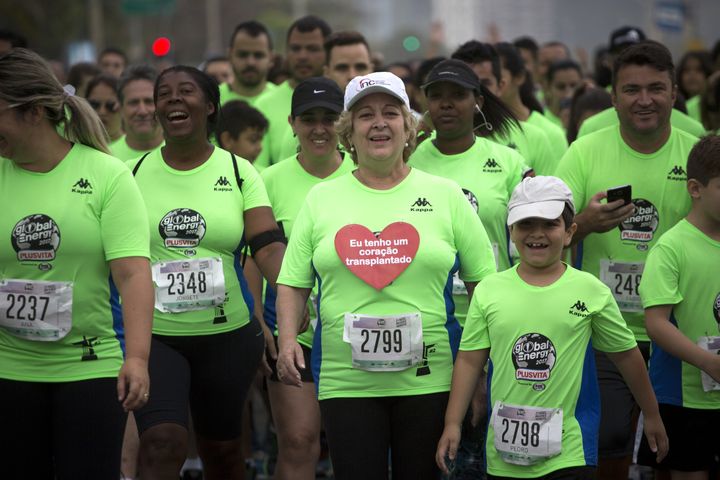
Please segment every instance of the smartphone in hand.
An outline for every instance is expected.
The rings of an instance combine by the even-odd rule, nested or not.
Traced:
[[[623,205],[627,205],[631,203],[632,199],[632,189],[631,185],[624,185],[622,186],[615,187],[607,190],[607,203],[613,202],[617,200],[623,200]]]

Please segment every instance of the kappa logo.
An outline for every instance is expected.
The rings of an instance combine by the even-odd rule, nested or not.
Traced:
[[[584,301],[578,300],[575,304],[570,307],[569,313],[576,316],[585,317],[590,313]]]
[[[224,176],[220,176],[216,182],[213,189],[215,191],[232,191],[232,185],[230,181]]]
[[[412,212],[428,212],[433,211],[431,203],[424,197],[418,197],[418,199],[411,205],[410,210]]]
[[[496,173],[502,172],[502,169],[499,164],[498,164],[494,158],[488,158],[483,168],[483,172]]]
[[[687,173],[682,165],[675,165],[668,173],[667,178],[668,180],[685,181],[687,180]]]
[[[92,186],[89,180],[81,177],[72,187],[71,192],[75,193],[84,194],[92,194]]]

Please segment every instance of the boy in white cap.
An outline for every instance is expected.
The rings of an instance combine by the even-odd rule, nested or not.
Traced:
[[[608,287],[591,275],[573,268],[562,261],[563,249],[569,246],[576,228],[572,194],[566,184],[556,177],[525,178],[515,189],[508,205],[508,223],[512,240],[520,255],[520,263],[514,267],[486,278],[478,286],[472,299],[454,370],[443,435],[438,445],[436,460],[441,469],[448,472],[455,458],[462,420],[475,387],[475,381],[488,359],[488,402],[491,412],[486,445],[488,478],[591,479],[595,474],[599,421],[599,398],[592,347],[606,351],[623,375],[645,416],[645,433],[652,450],[662,459],[667,452],[668,442],[645,366],[633,336],[624,321]]]

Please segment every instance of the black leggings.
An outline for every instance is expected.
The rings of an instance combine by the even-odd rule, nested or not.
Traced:
[[[264,346],[264,336],[258,320],[253,317],[249,324],[231,331],[212,335],[184,336],[153,336],[149,364],[151,394],[148,403],[134,414],[140,434],[152,426],[167,423],[177,424],[188,428],[188,405],[192,414],[195,432],[210,440],[221,441],[233,440],[240,436],[243,404],[260,362]]]
[[[449,394],[443,393],[397,397],[361,398],[338,398],[319,401],[336,480],[388,479],[388,455],[392,458],[392,480],[434,480],[440,478],[440,472],[434,460],[436,448],[444,427],[444,416]]]
[[[44,480],[117,480],[120,472],[121,452],[126,416],[117,397],[117,378],[101,378],[74,382],[48,383],[25,382],[0,379],[0,424],[2,440],[0,451],[0,466],[2,478]]]

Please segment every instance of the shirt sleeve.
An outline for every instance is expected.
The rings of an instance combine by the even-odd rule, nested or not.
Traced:
[[[453,190],[452,201],[453,205],[452,216],[452,225],[456,248],[459,256],[460,264],[460,270],[459,275],[462,280],[472,282],[480,281],[488,275],[497,271],[493,249],[482,222],[473,208],[467,200],[459,187]]]
[[[130,171],[118,162],[117,168],[108,173],[109,181],[104,191],[100,216],[100,226],[105,258],[108,261],[119,258],[135,256],[150,258],[149,248],[150,242],[149,224],[145,205],[138,187]]]
[[[459,349],[467,351],[472,350],[479,350],[491,347],[488,328],[488,323],[485,312],[484,303],[487,297],[486,292],[487,285],[480,283],[476,289],[470,303],[462,335]]]
[[[298,288],[312,288],[315,283],[312,264],[315,245],[313,241],[314,220],[316,217],[313,213],[312,203],[314,196],[311,190],[295,222],[283,260],[277,283]]]
[[[637,343],[633,334],[627,325],[608,287],[603,284],[598,285],[599,292],[598,296],[602,302],[600,310],[594,313],[591,320],[592,336],[593,347],[600,351],[609,352],[620,352],[629,350],[635,347]]]
[[[675,305],[682,301],[683,297],[679,289],[679,279],[680,269],[678,253],[668,246],[659,242],[649,253],[644,269],[639,290],[644,309],[660,305]]]
[[[582,155],[575,142],[569,148],[560,161],[556,170],[555,175],[565,182],[573,193],[573,198],[577,213],[580,213],[585,207],[588,200],[588,193],[586,190],[586,174],[582,160]]]
[[[237,163],[240,176],[243,181],[241,189],[244,201],[244,210],[246,211],[257,207],[270,206],[270,202],[263,182],[257,170],[245,159],[236,156],[235,159]]]

